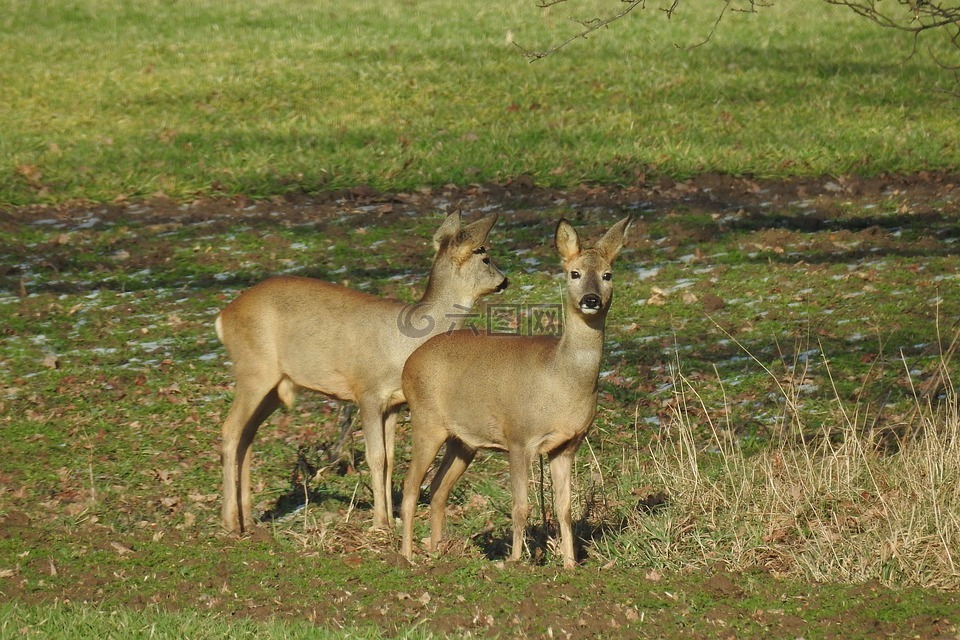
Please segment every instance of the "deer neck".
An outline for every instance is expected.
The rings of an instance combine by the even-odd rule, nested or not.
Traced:
[[[475,300],[473,296],[459,291],[455,288],[439,284],[432,275],[428,281],[426,290],[417,305],[417,313],[422,317],[432,319],[441,330],[461,328],[465,321],[470,317]]]
[[[599,374],[604,342],[606,310],[602,311],[593,316],[586,316],[568,302],[565,312],[565,321],[564,332],[557,347],[558,355],[564,362],[567,371],[585,379],[591,379],[595,384]]]

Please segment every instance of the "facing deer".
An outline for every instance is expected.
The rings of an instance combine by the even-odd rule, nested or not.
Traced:
[[[253,523],[250,477],[252,442],[259,426],[282,402],[291,406],[297,389],[306,388],[358,404],[371,474],[374,503],[373,526],[387,526],[393,513],[391,483],[396,414],[403,401],[400,385],[403,364],[413,350],[434,334],[462,324],[467,312],[481,296],[507,287],[507,280],[486,255],[484,245],[497,216],[493,214],[462,227],[459,212],[448,216],[434,236],[436,252],[425,293],[417,305],[384,299],[318,280],[298,277],[275,277],[253,286],[224,308],[216,319],[216,330],[233,363],[236,380],[235,396],[222,430],[223,501],[221,522],[228,531],[239,533],[249,529]]]
[[[612,297],[611,264],[622,248],[629,218],[617,222],[593,248],[582,249],[578,234],[570,223],[561,219],[556,228],[555,243],[567,277],[563,337],[476,334],[470,331],[456,331],[433,337],[410,356],[403,370],[403,391],[411,411],[412,457],[405,481],[401,512],[403,526],[402,553],[412,560],[413,519],[421,482],[440,448],[446,442],[445,454],[431,484],[431,549],[435,549],[442,535],[446,501],[453,486],[482,447],[508,452],[513,504],[513,543],[510,560],[520,559],[529,507],[527,497],[530,466],[538,453],[549,456],[565,568],[575,566],[570,502],[572,464],[576,452],[594,418],[597,402],[598,377],[603,348],[605,320]]]

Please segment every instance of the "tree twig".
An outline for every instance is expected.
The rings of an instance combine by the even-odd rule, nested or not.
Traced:
[[[527,57],[534,61],[544,58],[561,49],[577,39],[586,39],[588,35],[622,18],[639,6],[644,7],[646,0],[626,0],[624,9],[612,16],[605,18],[597,18],[587,21],[580,21],[586,28],[562,42],[542,52],[531,51],[518,44],[514,43],[523,53]],[[551,6],[567,0],[548,0],[547,4],[541,3],[541,7]],[[676,5],[681,0],[675,0]]]
[[[960,5],[948,0],[897,0],[881,5],[880,0],[821,0],[827,4],[844,7],[882,27],[914,34],[913,54],[918,48],[920,34],[929,31],[946,30],[952,47],[960,52]],[[611,15],[575,21],[584,27],[578,32],[546,50],[532,51],[515,42],[515,44],[531,62],[551,55],[578,39],[585,39],[590,35],[622,19],[638,8],[647,9],[647,0],[621,0],[622,8]],[[734,4],[735,0],[724,0],[722,5],[710,30],[701,42],[684,48],[695,48],[707,43],[713,38],[723,18],[729,11],[755,13],[760,8],[772,6],[774,0],[744,0],[745,8],[740,8]],[[684,0],[670,0],[668,6],[659,8],[669,20],[681,6]],[[960,64],[951,65],[934,56],[940,67],[953,71],[960,86]],[[538,0],[538,7],[545,9],[571,0]]]

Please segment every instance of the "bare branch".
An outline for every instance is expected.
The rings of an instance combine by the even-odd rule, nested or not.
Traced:
[[[525,55],[533,61],[544,58],[566,46],[577,39],[586,39],[588,35],[622,18],[639,6],[644,8],[646,0],[624,0],[625,8],[614,15],[606,18],[597,18],[587,21],[578,21],[586,28],[562,42],[542,52],[536,52],[530,51],[518,44],[514,43]],[[545,0],[550,3],[546,5],[541,3],[541,7],[559,3],[567,0]],[[674,0],[674,5],[678,4],[680,0]]]
[[[575,21],[584,27],[581,31],[553,46],[543,51],[531,51],[518,44],[514,43],[531,61],[542,59],[558,51],[578,39],[585,39],[594,32],[606,27],[628,15],[637,8],[646,9],[646,0],[621,0],[624,7],[619,11],[609,16],[578,20]],[[694,48],[702,45],[711,40],[721,20],[728,11],[747,13],[756,13],[758,7],[772,6],[772,0],[746,0],[748,8],[740,8],[734,5],[735,0],[724,0],[723,5],[712,28],[703,41],[686,48]],[[668,19],[672,18],[680,6],[683,0],[672,0],[668,6],[658,8]],[[569,0],[538,0],[538,8],[548,8]]]
[[[829,4],[845,7],[881,26],[914,33],[960,24],[960,6],[945,6],[942,1],[918,0],[898,0],[893,4],[884,5],[887,10],[881,9],[879,0],[823,0]]]
[[[757,6],[764,7],[772,6],[772,2],[767,2],[760,0],[750,0],[748,9],[742,9],[731,6],[734,0],[724,0],[723,7],[719,12],[715,21],[710,31],[702,41],[686,47],[682,47],[678,43],[677,48],[692,49],[702,46],[711,40],[716,32],[721,21],[728,11],[747,13],[757,13]]]
[[[844,0],[821,0],[827,4],[844,7],[882,27],[913,34],[913,49],[910,55],[914,55],[918,49],[921,34],[931,31],[946,32],[950,48],[960,53],[960,3],[954,0]],[[622,8],[609,16],[575,20],[582,27],[580,31],[544,51],[531,51],[518,44],[514,44],[532,61],[544,58],[562,49],[578,39],[585,39],[590,35],[622,19],[638,8],[647,9],[647,0],[621,0]],[[730,12],[757,13],[759,9],[772,6],[776,0],[723,0],[711,28],[702,41],[692,45],[676,45],[681,48],[690,49],[704,45],[714,37],[723,19]],[[940,67],[953,72],[960,87],[960,63],[949,64],[931,50],[931,55]],[[684,0],[667,0],[666,5],[657,8],[670,20],[683,4]],[[570,0],[537,0],[538,7],[546,9]]]

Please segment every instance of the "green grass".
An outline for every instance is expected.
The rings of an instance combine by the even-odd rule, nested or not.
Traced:
[[[0,607],[0,638],[58,638],[63,640],[97,638],[149,638],[177,640],[185,637],[198,640],[271,639],[295,640],[321,637],[328,638],[373,639],[383,637],[376,628],[339,631],[331,629],[320,630],[310,622],[270,621],[257,621],[247,618],[231,620],[223,616],[196,613],[138,612],[120,609],[106,610],[83,605],[61,605],[34,607],[3,603]],[[405,638],[430,638],[429,634],[411,632],[397,636]]]
[[[545,48],[577,29],[570,16],[587,17],[592,5],[538,9],[534,3],[496,2],[474,5],[441,0],[413,3],[356,2],[337,7],[280,0],[268,2],[120,2],[80,0],[68,3],[6,1],[0,9],[4,59],[0,79],[0,202],[15,204],[83,199],[106,201],[163,193],[180,199],[202,194],[238,194],[260,197],[293,191],[324,191],[366,183],[391,192],[438,184],[502,181],[527,173],[543,185],[569,186],[591,181],[633,183],[645,175],[687,176],[704,172],[764,176],[899,172],[958,167],[958,148],[953,76],[936,65],[926,47],[910,58],[911,42],[823,2],[777,4],[754,15],[729,13],[709,43],[689,49],[711,30],[710,11],[682,12],[669,21],[652,8],[542,61],[530,65],[510,40],[529,48]],[[928,45],[943,58],[951,50],[932,41]]]
[[[24,210],[0,234],[0,314],[7,318],[0,341],[0,603],[0,632],[69,637],[68,626],[120,637],[191,632],[199,624],[213,637],[241,635],[253,627],[275,635],[343,631],[347,636],[482,633],[541,635],[574,625],[597,629],[666,636],[734,629],[740,637],[823,637],[841,628],[854,638],[878,620],[888,634],[904,635],[936,618],[955,626],[959,441],[952,389],[919,398],[911,391],[940,375],[958,314],[955,203],[949,199],[823,197],[776,207],[759,198],[713,203],[699,190],[696,197],[622,206],[570,201],[565,206],[483,201],[503,214],[491,235],[491,254],[514,284],[497,302],[518,304],[556,301],[558,265],[548,240],[558,215],[572,216],[590,238],[629,209],[637,215],[636,233],[618,261],[597,420],[575,466],[575,511],[586,564],[572,573],[560,570],[549,508],[551,481],[534,468],[529,546],[534,558],[505,567],[510,509],[505,456],[483,453],[456,487],[450,502],[447,547],[433,558],[420,551],[415,569],[398,562],[396,533],[369,532],[370,496],[361,435],[353,433],[345,464],[327,465],[325,454],[336,437],[336,408],[310,394],[263,425],[255,443],[254,487],[257,512],[276,514],[252,540],[233,540],[220,533],[218,438],[233,383],[212,327],[213,315],[244,287],[278,271],[328,278],[376,293],[414,299],[423,282],[437,217],[420,214],[453,194],[406,202],[260,203],[181,205],[157,202],[112,211],[102,206]],[[400,422],[397,486],[410,456],[407,423]],[[423,508],[416,523],[418,538],[427,532]],[[708,293],[725,303],[707,312]]]
[[[778,4],[755,15],[728,13],[711,42],[692,49],[712,28],[708,10],[666,19],[652,8],[532,65],[511,42],[542,49],[578,29],[569,19],[603,3],[538,9],[534,3],[385,3],[36,1],[0,2],[0,204],[73,202],[72,207],[6,208],[0,218],[0,637],[330,637],[563,636],[570,629],[609,636],[865,637],[957,632],[960,442],[953,385],[922,394],[925,384],[956,375],[950,348],[959,311],[956,191],[932,179],[916,192],[898,187],[861,196],[839,179],[804,193],[744,182],[728,193],[657,179],[708,173],[774,177],[955,171],[959,165],[954,78],[906,40],[820,2]],[[254,474],[256,510],[277,515],[249,540],[224,538],[219,525],[219,433],[233,384],[211,320],[240,290],[274,273],[298,273],[412,301],[423,288],[437,209],[499,210],[490,253],[514,283],[498,303],[555,303],[559,293],[550,235],[558,216],[571,216],[589,237],[629,211],[638,221],[628,249],[618,261],[597,420],[577,460],[574,493],[585,562],[576,572],[560,571],[549,509],[550,479],[533,473],[530,560],[504,566],[510,509],[504,456],[481,454],[451,495],[447,547],[412,568],[398,562],[396,534],[368,532],[370,495],[360,433],[352,434],[345,462],[328,466],[325,455],[336,436],[337,407],[310,395],[272,416],[257,435]],[[612,203],[574,190],[561,202],[516,190],[446,190],[438,185],[508,182],[524,173],[540,185],[647,184]],[[364,183],[397,195],[302,198],[279,195],[355,188]],[[400,422],[397,486],[409,457],[408,424]]]

